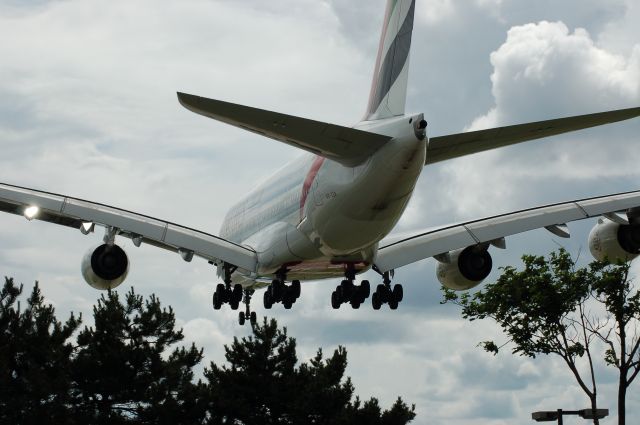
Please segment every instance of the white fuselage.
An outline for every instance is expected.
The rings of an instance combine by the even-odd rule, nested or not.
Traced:
[[[422,115],[398,117],[374,122],[361,122],[356,128],[394,137],[373,155],[357,166],[346,166],[319,156],[307,155],[291,162],[254,190],[228,212],[220,232],[223,238],[253,248],[258,254],[258,272],[252,274],[239,270],[234,281],[248,285],[270,281],[278,271],[286,271],[287,279],[309,280],[344,276],[345,270],[351,266],[357,274],[370,268],[377,252],[378,242],[393,229],[406,207],[425,162],[427,140],[416,136],[415,123],[422,119]]]

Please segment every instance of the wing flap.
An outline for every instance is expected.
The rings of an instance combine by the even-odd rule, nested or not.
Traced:
[[[211,261],[223,261],[249,271],[255,271],[257,260],[256,252],[248,248],[207,233],[162,220],[125,210],[76,198],[0,183],[0,211],[21,215],[27,206],[37,206],[40,210],[35,219],[79,229],[83,222],[92,222],[99,225],[117,228],[120,235],[131,238],[141,236],[145,243],[175,252],[180,249],[191,250],[196,255]]]
[[[497,239],[531,230],[621,211],[640,206],[640,190],[619,194],[590,198],[528,209],[426,231],[380,247],[375,264],[383,272],[447,252],[481,243],[487,243]]]
[[[354,165],[360,163],[371,155],[392,138],[391,137],[327,123],[221,101],[178,92],[179,102],[186,108],[198,114],[268,137],[327,158],[348,165]]]
[[[640,116],[640,108],[625,109],[585,115],[522,124],[430,138],[427,151],[426,164],[430,164],[450,159],[523,142],[561,134],[631,119]]]

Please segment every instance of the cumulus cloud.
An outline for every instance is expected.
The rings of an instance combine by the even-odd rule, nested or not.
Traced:
[[[0,31],[3,65],[0,69],[0,180],[91,199],[164,218],[215,233],[228,206],[297,152],[289,147],[220,124],[184,110],[176,103],[177,90],[349,125],[362,115],[368,92],[385,1],[316,0],[151,2],[5,1],[0,6]],[[638,104],[637,6],[633,0],[570,0],[564,1],[418,0],[411,66],[408,109],[426,112],[434,136],[474,128]],[[341,343],[349,348],[349,370],[361,395],[378,397],[388,406],[398,394],[417,404],[419,421],[440,424],[530,423],[529,414],[538,407],[583,405],[584,400],[557,363],[486,356],[475,347],[478,340],[500,336],[491,324],[470,325],[458,317],[455,307],[438,305],[441,296],[431,262],[426,261],[398,270],[396,280],[405,285],[406,300],[399,311],[331,310],[328,298],[336,282],[304,282],[302,297],[293,310],[270,310],[298,341],[301,358],[310,358],[321,345],[327,352]],[[399,225],[403,231],[584,195],[637,188],[634,144],[639,128],[628,124],[466,158],[426,168],[408,212]],[[132,284],[141,294],[155,293],[175,310],[188,341],[204,347],[209,361],[223,359],[223,344],[250,332],[236,326],[237,312],[211,309],[211,294],[217,282],[214,270],[204,261],[183,262],[176,254],[125,244],[133,265],[124,291]],[[1,216],[0,266],[27,285],[37,280],[62,317],[70,309],[91,317],[91,305],[100,295],[83,283],[78,271],[81,255],[101,238],[14,217]],[[495,256],[496,265],[515,264],[521,252],[545,252],[556,246],[543,230],[509,239],[510,253]],[[466,406],[469,400],[482,400],[482,418]],[[578,236],[588,231],[589,224],[572,226]],[[259,291],[252,305],[263,315]],[[372,284],[380,278],[370,272]]]

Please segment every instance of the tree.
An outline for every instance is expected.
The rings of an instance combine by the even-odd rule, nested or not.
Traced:
[[[70,392],[71,382],[69,374],[73,347],[69,339],[82,322],[72,314],[64,324],[55,318],[55,309],[50,305],[45,305],[37,282],[27,302],[24,311],[17,300],[22,293],[23,285],[17,286],[11,278],[5,278],[5,282],[0,294],[0,423],[15,424],[32,424],[48,423],[71,424],[76,422],[68,416],[68,406],[71,401]]]
[[[111,291],[101,297],[93,311],[95,327],[85,327],[77,337],[77,353],[73,362],[74,394],[76,401],[76,415],[88,423],[153,423],[192,424],[202,422],[205,415],[205,391],[202,383],[193,383],[192,368],[202,360],[202,352],[192,344],[190,348],[178,347],[169,353],[169,348],[184,339],[182,331],[175,329],[175,316],[171,308],[162,308],[158,298],[153,294],[145,301],[131,289],[122,303],[117,292]]]
[[[210,368],[205,370],[205,375],[209,382],[211,393],[210,401],[211,425],[224,423],[257,425],[262,424],[379,424],[392,425],[408,423],[415,418],[414,406],[410,408],[399,398],[391,409],[382,412],[375,398],[362,404],[357,397],[352,403],[354,388],[349,378],[343,379],[347,364],[347,351],[342,347],[337,348],[331,357],[325,359],[320,348],[313,359],[296,367],[297,361],[295,339],[288,337],[286,328],[280,330],[274,318],[269,321],[265,318],[262,325],[253,326],[253,335],[241,339],[235,338],[231,346],[225,346],[225,356],[229,365],[219,366],[212,362]]]
[[[629,264],[594,261],[586,268],[578,268],[565,250],[561,249],[550,255],[549,259],[539,256],[523,256],[524,269],[519,271],[513,267],[505,267],[498,280],[472,295],[468,292],[461,295],[444,288],[444,303],[451,302],[461,306],[463,317],[470,320],[490,318],[498,323],[513,345],[512,353],[533,358],[541,354],[553,354],[562,358],[569,368],[580,387],[590,399],[592,409],[597,407],[597,384],[594,369],[597,341],[603,342],[607,347],[603,361],[619,369],[618,408],[619,424],[625,424],[625,400],[626,390],[636,377],[640,368],[639,355],[640,336],[637,332],[637,326],[640,320],[640,295],[629,278]],[[486,351],[497,354],[501,348],[493,340],[480,343]],[[587,362],[589,373],[588,379],[580,375],[577,362],[581,359]]]

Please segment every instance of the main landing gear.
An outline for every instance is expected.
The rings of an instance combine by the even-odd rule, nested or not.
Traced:
[[[263,300],[265,309],[271,309],[274,304],[280,302],[282,303],[285,309],[290,309],[295,302],[300,296],[301,293],[300,280],[293,280],[290,285],[286,285],[286,273],[279,273],[264,293]]]
[[[223,305],[228,303],[232,310],[237,310],[241,301],[242,301],[243,289],[241,285],[237,284],[232,286],[231,277],[232,273],[238,268],[225,263],[224,268],[224,283],[217,284],[213,297],[213,308],[218,311]]]
[[[358,309],[363,302],[370,296],[370,282],[364,279],[359,286],[354,284],[355,277],[355,273],[352,269],[345,272],[345,277],[332,293],[331,298],[331,304],[334,309],[339,309],[342,304],[346,303],[350,303],[353,309]]]
[[[370,295],[370,284],[368,280],[363,280],[360,285],[354,285],[355,274],[352,270],[348,270],[345,274],[345,278],[336,288],[331,295],[331,304],[334,309],[339,309],[342,304],[349,303],[353,309],[358,309]],[[391,286],[390,272],[381,273],[375,267],[373,268],[383,276],[383,283],[377,286],[375,291],[372,295],[372,306],[374,310],[379,310],[383,304],[388,304],[391,310],[396,310],[403,297],[403,289],[402,285],[398,284]]]
[[[383,277],[383,283],[378,285],[372,296],[372,306],[374,310],[379,310],[384,303],[388,304],[390,309],[394,310],[397,309],[399,304],[403,298],[403,288],[401,284],[391,285],[390,273],[388,272],[381,273],[374,266],[374,270],[381,274]]]

